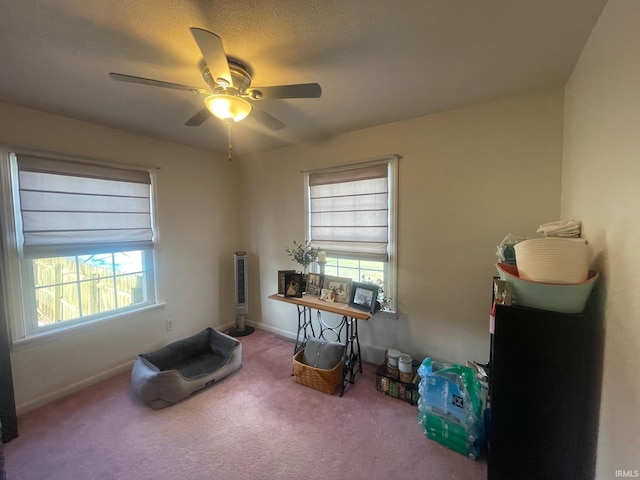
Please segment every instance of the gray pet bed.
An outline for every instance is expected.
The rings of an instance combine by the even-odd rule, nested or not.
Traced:
[[[156,410],[183,400],[195,392],[229,375],[241,367],[242,345],[238,340],[209,327],[201,332],[188,338],[174,342],[156,351],[138,355],[134,363],[131,375],[133,390],[143,401]]]

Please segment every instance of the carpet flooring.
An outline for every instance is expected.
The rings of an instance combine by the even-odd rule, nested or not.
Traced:
[[[366,364],[353,385],[348,386],[343,397],[326,394],[296,383],[291,375],[293,344],[265,331],[257,330],[254,334],[239,338],[243,345],[243,367],[232,375],[176,405],[155,411],[138,400],[131,391],[129,373],[120,374],[82,391],[23,415],[19,419],[19,437],[4,445],[7,480],[135,480],[199,480],[204,479],[237,480],[274,480],[393,479],[475,480],[486,479],[486,461],[473,461],[426,438],[417,420],[417,407],[382,394],[375,389],[375,366]]]

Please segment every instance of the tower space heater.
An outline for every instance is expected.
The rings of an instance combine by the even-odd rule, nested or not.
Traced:
[[[248,315],[248,261],[246,252],[240,251],[234,253],[234,269],[235,301],[236,326],[230,329],[227,333],[232,336],[237,337],[249,335],[254,332],[254,328],[245,325],[245,316]]]

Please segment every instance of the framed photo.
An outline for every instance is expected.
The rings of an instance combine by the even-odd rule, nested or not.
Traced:
[[[323,301],[325,301],[331,303],[335,302],[335,293],[330,289],[321,288],[321,293],[319,299]]]
[[[376,285],[365,283],[353,282],[351,290],[349,305],[351,307],[371,313],[375,313],[375,306],[378,294],[378,286]]]
[[[284,294],[285,286],[285,274],[290,273],[296,273],[296,270],[279,270],[278,273],[278,294]]]
[[[319,296],[321,292],[322,287],[323,279],[321,275],[317,273],[308,273],[307,280],[307,284],[306,293],[309,295]]]
[[[337,277],[333,276],[325,275],[323,282],[323,288],[329,289],[334,291],[335,295],[335,302],[344,303],[348,303],[350,299],[351,286],[352,280],[349,278]]]
[[[302,298],[303,294],[302,287],[302,273],[285,273],[284,277],[285,277],[284,297],[289,297]]]

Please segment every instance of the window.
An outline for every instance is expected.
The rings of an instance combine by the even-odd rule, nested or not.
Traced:
[[[397,192],[397,157],[389,157],[361,164],[306,172],[307,232],[313,246],[327,252],[326,274],[348,277],[356,281],[376,283],[384,289],[384,294],[389,300],[388,310],[395,311],[396,299],[396,218]]]
[[[334,276],[350,278],[354,281],[360,282],[373,283],[384,289],[383,294],[388,297],[389,295],[385,288],[389,285],[388,276],[388,263],[374,260],[362,260],[351,257],[339,257],[334,254],[334,257],[327,257],[327,262],[325,266],[325,274]]]
[[[70,322],[95,315],[145,303],[147,295],[145,291],[146,275],[143,250],[134,251],[60,257],[52,257],[32,259],[27,277],[33,275],[29,282],[35,295],[32,299],[36,308],[37,322],[36,329],[43,329],[61,322]]]
[[[2,213],[5,277],[10,299],[18,299],[8,304],[13,311],[12,337],[14,341],[41,335],[136,310],[156,303],[155,286],[151,174],[146,171],[4,152],[0,151],[3,207]]]

